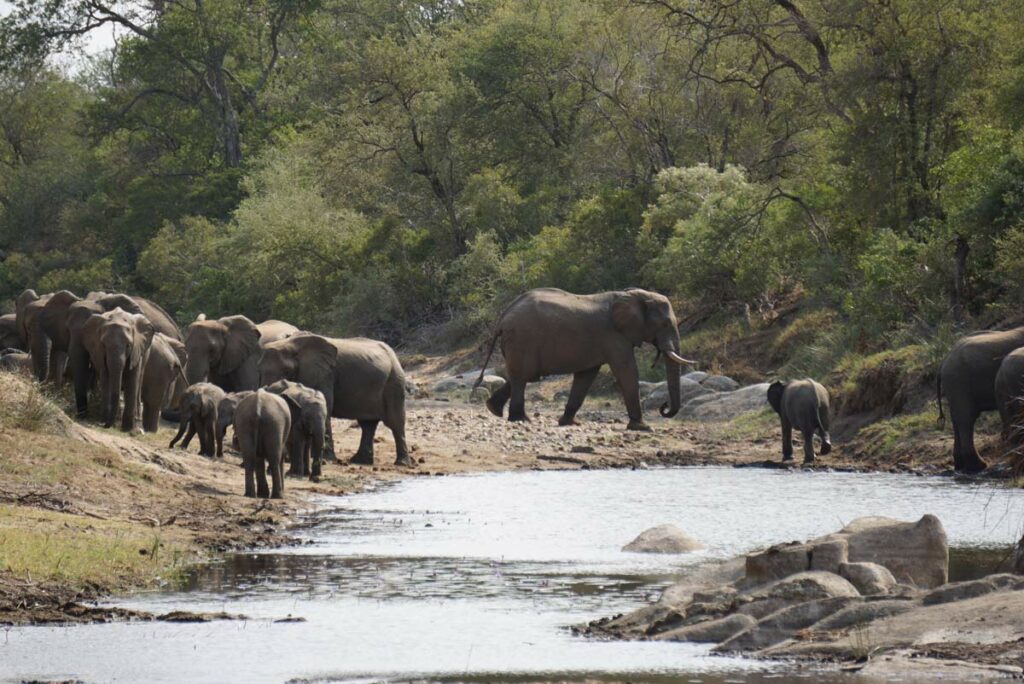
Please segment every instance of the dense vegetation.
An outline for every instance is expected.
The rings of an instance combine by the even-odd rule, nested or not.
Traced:
[[[0,298],[25,288],[116,289],[149,294],[186,320],[198,312],[276,317],[327,332],[455,341],[476,335],[515,293],[540,284],[584,292],[638,285],[666,291],[696,317],[717,311],[770,322],[783,304],[800,300],[842,322],[844,342],[869,350],[1015,311],[1024,288],[1024,21],[1018,0],[143,0],[19,0],[0,26]],[[82,34],[117,26],[117,48],[58,70],[53,54],[73,49]]]

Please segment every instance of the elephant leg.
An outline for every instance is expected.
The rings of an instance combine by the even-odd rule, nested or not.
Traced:
[[[93,372],[86,351],[82,345],[73,343],[69,351],[69,365],[72,371],[72,378],[74,390],[77,418],[85,418],[87,411],[88,393],[92,383]]]
[[[574,374],[573,381],[569,396],[564,411],[563,415],[559,420],[559,425],[563,426],[576,425],[575,416],[582,405],[589,390],[597,376],[600,369],[600,366],[588,370],[579,372]]]
[[[154,433],[158,431],[160,414],[160,407],[151,401],[143,400],[143,411],[142,420],[144,432]]]
[[[223,425],[218,424],[216,434],[216,458],[223,458],[223,443],[227,428],[227,424]]]
[[[51,345],[49,357],[49,363],[48,380],[56,385],[57,389],[62,387],[68,357],[65,351],[56,349],[55,345]]]
[[[212,458],[216,456],[216,426],[215,421],[209,420],[203,424],[203,433],[201,436],[201,442],[205,442],[202,454]]]
[[[525,394],[526,382],[518,380],[511,380],[507,384],[511,384],[509,411],[509,416],[508,420],[511,422],[524,422],[529,420],[526,414],[525,405]]]
[[[827,455],[831,452],[832,448],[830,437],[830,433],[828,431],[821,429],[819,432],[822,442],[820,452],[822,456]]]
[[[485,403],[488,411],[499,418],[503,416],[505,404],[507,403],[511,395],[511,383],[507,381],[487,399]]]
[[[359,447],[356,453],[350,460],[351,464],[372,465],[374,457],[374,437],[379,421],[377,420],[358,420],[362,433]]]
[[[783,455],[782,462],[793,461],[792,431],[792,427],[788,420],[782,419],[781,423],[782,433],[782,451]]]
[[[270,494],[270,490],[268,485],[267,474],[263,466],[264,459],[258,458],[256,461],[255,473],[256,479],[256,493],[258,498],[268,498]],[[268,469],[273,468],[274,465],[272,461],[268,464]],[[275,472],[278,469],[274,468]]]
[[[405,435],[405,422],[406,418],[404,400],[405,387],[402,387],[391,393],[386,402],[384,423],[392,432],[396,450],[396,456],[395,465],[413,467],[415,463],[410,456]]]
[[[282,443],[277,450],[277,455],[270,458],[272,473],[271,471],[272,486],[270,494],[270,498],[275,499],[279,499],[283,498],[284,483],[283,470],[283,461],[286,448]]]
[[[811,464],[815,462],[814,445],[813,438],[814,440],[815,429],[809,430],[802,430],[804,442],[803,446],[804,454],[803,464]]]
[[[329,416],[326,422],[325,443],[323,454],[323,458],[329,461],[336,462],[338,461],[335,450],[333,435],[332,419]]]
[[[190,425],[191,421],[187,418],[183,417],[179,424],[179,428],[176,434],[169,443],[168,448],[173,448],[178,441],[183,435]]]
[[[310,480],[318,481],[322,473],[322,460],[324,448],[324,436],[323,432],[314,432],[309,442],[310,453],[308,454],[312,459],[310,474]]]
[[[954,466],[957,471],[967,473],[976,473],[987,469],[987,464],[980,457],[976,449],[974,441],[974,428],[977,416],[973,416],[970,420],[959,421],[954,427],[955,432],[954,445]]]
[[[256,478],[256,469],[253,458],[244,458],[245,478],[245,486],[244,495],[253,499],[256,495],[256,488],[255,484]]]
[[[197,432],[195,421],[190,420],[188,424],[188,428],[187,433],[181,445],[181,449],[186,450]]]
[[[610,364],[612,372],[616,380],[625,403],[629,420],[627,430],[649,431],[651,429],[643,420],[639,394],[639,375],[635,359],[631,348],[623,358],[614,363]]]
[[[300,432],[298,428],[293,428],[286,440],[289,464],[287,475],[303,477],[307,474],[304,465],[303,458],[304,444],[305,438]]]
[[[142,368],[133,368],[125,372],[124,393],[124,405],[122,413],[121,430],[130,433],[135,431],[141,398],[141,392]]]

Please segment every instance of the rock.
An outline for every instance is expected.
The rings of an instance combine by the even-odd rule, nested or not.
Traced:
[[[490,396],[490,391],[484,387],[477,387],[471,390],[469,398],[472,403],[484,403]]]
[[[1024,587],[1024,579],[1012,574],[1007,573],[991,575],[980,579],[953,583],[938,588],[928,593],[922,600],[922,605],[933,605],[972,598],[1003,589],[1015,590]]]
[[[736,598],[739,612],[760,618],[792,605],[828,598],[856,598],[860,596],[856,588],[847,580],[835,574],[821,571],[807,571],[796,574],[744,593]]]
[[[681,376],[684,379],[699,383],[709,376],[709,374],[705,372],[699,371],[692,371]]]
[[[703,545],[687,535],[675,525],[667,524],[648,529],[642,533],[621,550],[628,552],[647,553],[685,553],[703,549]]]
[[[721,618],[702,622],[664,632],[655,636],[654,640],[679,641],[684,641],[700,643],[718,643],[729,639],[735,635],[754,626],[757,622],[753,617],[741,614],[734,614]]]
[[[479,371],[473,371],[440,379],[433,384],[431,388],[432,393],[445,393],[454,391],[471,389],[479,376]],[[482,383],[482,386],[487,388],[491,393],[500,387],[505,383],[504,379],[492,373],[485,373]]]
[[[898,584],[891,572],[883,566],[875,563],[867,562],[846,562],[839,565],[839,574],[851,582],[863,596],[886,593]]]
[[[505,384],[506,380],[500,376],[490,374],[486,374],[482,381],[482,386],[487,388],[491,394],[501,388]]]
[[[808,627],[848,606],[855,598],[846,596],[829,598],[803,602],[784,608],[761,619],[755,625],[723,642],[713,650],[721,652],[728,652],[756,650],[772,646],[788,639],[797,631]]]
[[[843,538],[836,538],[810,544],[811,548],[810,554],[810,569],[838,573],[841,565],[848,562],[848,542]]]
[[[643,408],[647,410],[657,409],[669,400],[667,382],[662,382],[654,385],[647,393],[642,402]],[[693,399],[701,396],[714,394],[713,390],[704,387],[697,382],[680,379],[680,403],[684,406]]]
[[[810,564],[810,548],[807,544],[793,543],[775,545],[764,551],[751,554],[746,557],[746,580],[748,584],[759,584],[779,579],[809,570]]]
[[[680,417],[706,421],[720,421],[729,420],[747,412],[764,409],[767,405],[766,398],[768,383],[759,383],[728,392],[714,393],[697,397],[685,404],[679,414]]]
[[[703,387],[711,389],[718,392],[730,392],[740,389],[740,384],[731,378],[721,375],[711,375],[700,381],[700,383]]]
[[[923,588],[933,588],[945,584],[948,579],[949,552],[946,534],[939,519],[933,515],[926,514],[918,522],[904,522],[882,517],[868,517],[856,519],[831,538],[841,536],[847,539],[849,562],[870,562],[885,566],[893,575],[897,581],[904,582]]]
[[[903,613],[915,607],[915,602],[906,600],[886,600],[882,601],[858,602],[848,605],[815,625],[815,631],[827,631],[840,630],[877,619]]]

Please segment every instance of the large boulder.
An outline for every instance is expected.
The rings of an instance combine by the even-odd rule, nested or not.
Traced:
[[[652,386],[643,394],[642,406],[647,410],[657,409],[669,400],[667,382],[663,381]],[[701,396],[714,394],[713,390],[709,389],[694,381],[680,378],[680,401],[683,406],[690,401]]]
[[[949,553],[947,536],[939,519],[935,515],[927,514],[916,522],[904,522],[882,517],[867,517],[856,519],[832,537],[841,536],[847,540],[849,562],[867,562],[880,564],[888,569],[897,581],[922,588],[933,588],[948,582]]]
[[[760,618],[792,605],[828,598],[855,598],[861,596],[856,588],[847,580],[833,573],[818,571],[805,571],[743,593],[734,600],[737,611]]]
[[[710,377],[708,373],[701,371],[692,371],[681,376],[684,379],[699,383],[703,381],[705,378]]]
[[[705,548],[701,543],[689,536],[675,525],[665,524],[644,531],[628,544],[624,546],[622,550],[627,552],[648,553],[663,553],[668,554],[687,553]]]
[[[700,381],[700,383],[703,387],[711,389],[717,392],[731,392],[740,389],[740,384],[732,378],[721,375],[711,375]]]
[[[763,409],[767,406],[767,395],[768,383],[759,383],[728,392],[722,392],[709,394],[695,398],[685,404],[678,415],[683,418],[689,418],[704,421],[726,421],[748,412]]]
[[[759,584],[784,578],[810,569],[811,553],[811,547],[807,544],[794,542],[775,545],[763,551],[750,554],[746,557],[745,579],[747,584]]]
[[[863,596],[887,593],[896,586],[897,582],[891,572],[885,567],[876,563],[866,562],[847,562],[840,565],[839,574],[851,582]]]

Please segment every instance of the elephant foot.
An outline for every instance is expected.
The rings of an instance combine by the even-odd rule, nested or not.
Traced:
[[[394,465],[412,468],[418,467],[417,466],[416,462],[412,460],[410,456],[407,454],[403,456],[397,456]]]
[[[576,426],[580,424],[573,417],[568,417],[564,416],[559,419],[558,424],[560,426]]]
[[[641,420],[630,420],[628,424],[626,429],[632,431],[652,432],[652,428],[647,424]]]
[[[349,461],[350,464],[359,465],[373,465],[374,462],[374,458],[372,453],[357,452]]]
[[[807,458],[803,459],[802,464],[805,465],[812,465],[815,463],[815,459],[813,457],[811,458]]]
[[[988,464],[984,460],[977,456],[965,459],[961,467],[957,468],[958,472],[966,474],[974,474],[982,472],[988,468]]]
[[[337,463],[339,460],[337,456],[333,450],[325,450],[323,456],[323,461],[333,462]]]
[[[820,451],[821,455],[828,455],[832,450],[832,446],[830,442],[823,442]]]
[[[510,414],[508,418],[509,422],[530,422],[529,417],[524,414],[522,415],[516,415],[514,416]]]
[[[794,461],[794,459],[792,455],[783,455],[782,460],[783,463],[790,463]]]
[[[498,404],[494,402],[489,398],[485,403],[485,405],[489,412],[499,418],[503,416],[504,406],[503,404]]]

